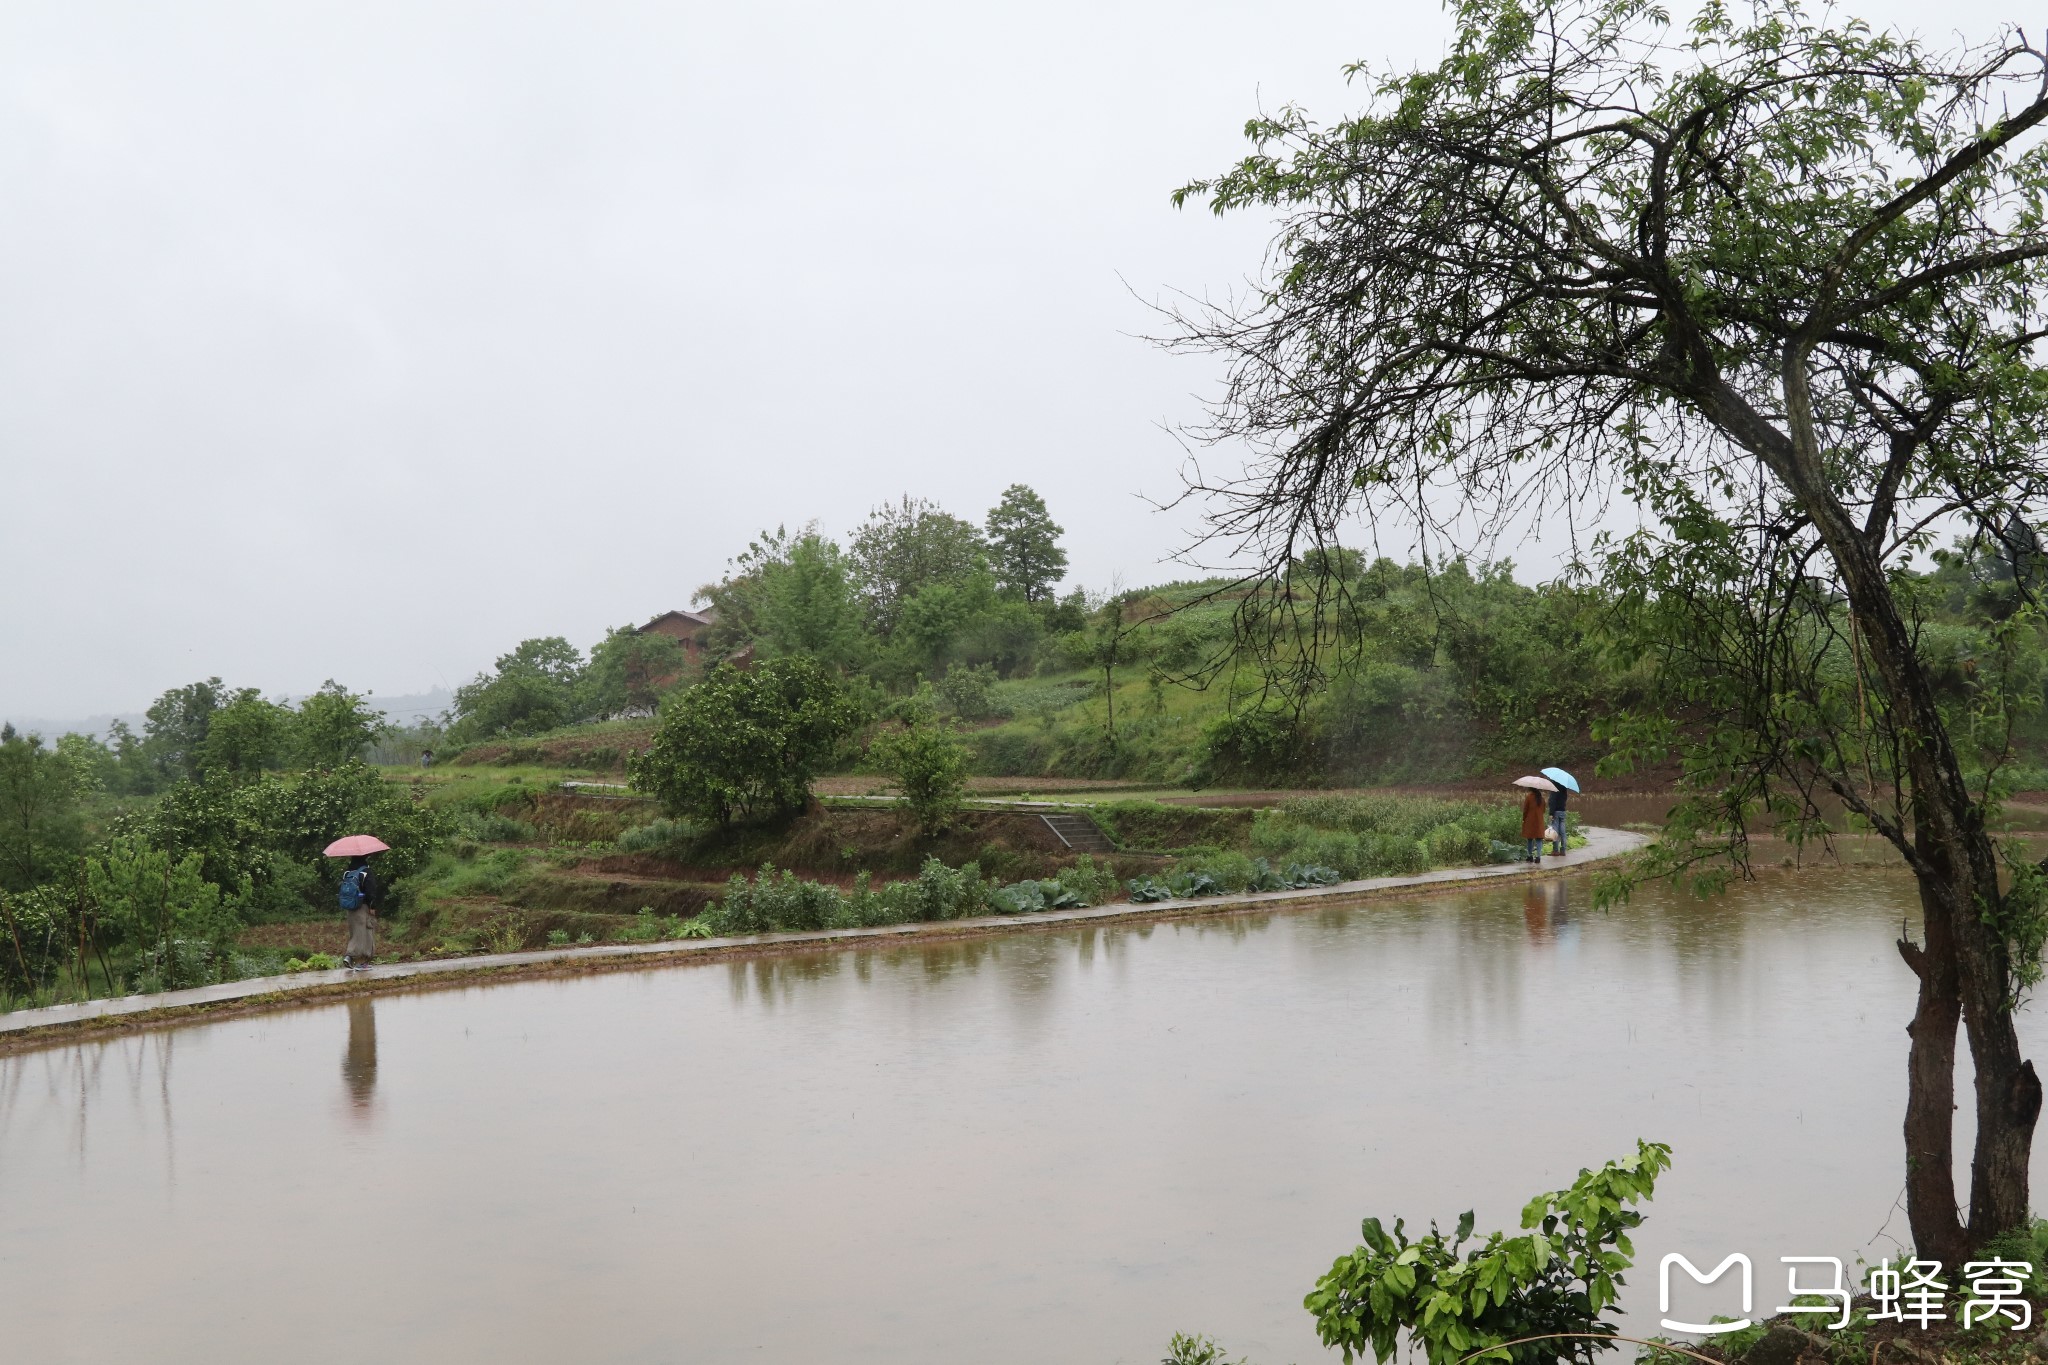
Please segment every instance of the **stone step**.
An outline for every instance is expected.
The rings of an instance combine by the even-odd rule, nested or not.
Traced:
[[[1115,852],[1115,846],[1092,818],[1084,815],[1063,813],[1042,815],[1041,819],[1069,850],[1082,853],[1106,854]]]

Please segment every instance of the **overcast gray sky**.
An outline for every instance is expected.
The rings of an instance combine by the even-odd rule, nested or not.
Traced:
[[[585,648],[607,628],[681,605],[763,526],[812,520],[843,534],[875,503],[912,491],[976,520],[1011,481],[1035,485],[1065,528],[1076,581],[1144,583],[1185,539],[1187,514],[1156,515],[1139,496],[1172,494],[1181,452],[1161,424],[1191,418],[1209,372],[1133,339],[1151,323],[1137,296],[1227,288],[1257,266],[1264,227],[1169,208],[1169,189],[1238,155],[1242,122],[1260,104],[1295,100],[1327,118],[1354,106],[1338,68],[1351,59],[1434,60],[1449,26],[1430,4],[1184,0],[697,4],[204,3],[11,0],[0,15],[0,464],[7,496],[0,560],[0,715],[63,716],[136,709],[164,688],[205,676],[297,694],[330,677],[389,695],[460,683],[524,636],[562,634]],[[1974,1],[1941,13],[1984,34],[2003,11]],[[1927,21],[1891,4],[1862,13]]]

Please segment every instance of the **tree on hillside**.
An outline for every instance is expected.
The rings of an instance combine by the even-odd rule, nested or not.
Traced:
[[[652,713],[665,690],[682,682],[688,663],[684,648],[676,638],[658,631],[641,631],[628,624],[611,630],[592,650],[583,678],[584,698],[580,711],[593,718]]]
[[[745,672],[721,663],[696,685],[665,697],[652,745],[630,761],[631,783],[658,798],[671,813],[720,823],[788,815],[804,808],[813,778],[862,719],[857,705],[837,679],[815,660],[797,657],[766,660]]]
[[[987,557],[980,530],[925,500],[904,495],[899,503],[876,508],[851,538],[850,558],[873,628],[885,639],[893,633],[906,600],[930,586],[961,582]]]
[[[810,655],[844,671],[857,667],[871,650],[865,627],[866,606],[849,555],[811,523],[792,536],[784,527],[760,535],[731,563],[723,580],[700,590],[696,597],[716,610],[717,620],[706,636],[707,646],[722,657],[752,644],[765,656]]]
[[[875,767],[891,777],[926,838],[943,833],[965,805],[967,750],[949,728],[927,716],[901,729],[881,733],[869,747],[868,760]]]
[[[365,750],[386,730],[385,713],[372,707],[365,696],[353,693],[330,678],[319,689],[300,702],[290,735],[289,750],[293,763],[300,768],[332,768],[362,757]]]
[[[1058,541],[1064,530],[1052,521],[1042,498],[1026,485],[1016,484],[1007,488],[997,506],[988,513],[985,530],[993,569],[1000,592],[1034,603],[1051,601],[1054,586],[1066,576],[1067,556]]]
[[[78,854],[84,838],[77,783],[73,768],[36,735],[19,735],[8,726],[0,740],[0,890],[24,890],[50,879]]]
[[[1254,153],[1221,177],[1184,186],[1176,198],[1281,215],[1264,283],[1240,305],[1182,313],[1177,345],[1227,356],[1232,369],[1206,437],[1252,445],[1244,476],[1210,487],[1213,534],[1263,556],[1273,577],[1358,512],[1442,532],[1454,519],[1584,513],[1612,488],[1642,504],[1644,529],[1589,546],[1620,598],[1610,624],[1660,668],[1662,704],[1615,728],[1623,756],[1680,750],[1691,795],[1658,855],[1666,872],[1742,853],[1746,813],[1797,836],[1817,829],[1826,801],[1847,805],[1896,848],[1918,881],[1925,931],[1898,947],[1920,983],[1908,1057],[1907,1204],[1918,1252],[1953,1263],[2029,1218],[2029,1154],[2043,1091],[2014,1033],[2013,1007],[2038,978],[2048,907],[2043,875],[1988,832],[2001,761],[1998,724],[1980,727],[1941,702],[1934,660],[1918,646],[1921,602],[1904,569],[1948,525],[2008,559],[2031,551],[2048,481],[2040,431],[2048,389],[2038,345],[2047,334],[2048,58],[2013,32],[1991,46],[1944,54],[1861,25],[1817,26],[1789,0],[1760,0],[1746,23],[1711,3],[1676,45],[1649,5],[1584,1],[1533,12],[1510,0],[1465,0],[1451,54],[1436,68],[1372,79],[1368,112],[1324,128],[1292,108],[1249,124]],[[1952,1117],[1958,1024],[1975,1062],[1975,1142],[1966,1221],[1955,1198]],[[1313,591],[1293,607],[1312,616],[1327,604]]]
[[[209,716],[207,735],[199,750],[197,768],[202,775],[251,776],[278,765],[296,718],[288,707],[264,699],[256,688],[242,688],[228,695],[221,706]]]
[[[213,714],[227,702],[228,695],[219,676],[164,692],[145,712],[145,746],[147,759],[163,778],[197,777],[200,767],[200,753],[206,739]]]
[[[494,737],[536,734],[580,719],[579,694],[583,665],[581,653],[560,636],[529,639],[496,661],[495,668],[455,690],[449,741],[463,745]]]
[[[807,656],[840,670],[856,668],[867,652],[868,642],[863,629],[862,608],[847,557],[839,546],[810,526],[788,544],[786,555],[762,567],[756,601],[756,622],[760,643],[770,657]]]

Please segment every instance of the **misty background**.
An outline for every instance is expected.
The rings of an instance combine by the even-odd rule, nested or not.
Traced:
[[[0,715],[53,730],[139,709],[166,688],[207,676],[296,697],[335,677],[406,719],[525,637],[560,634],[585,649],[607,629],[685,605],[760,528],[815,520],[836,536],[906,491],[977,522],[1013,481],[1036,487],[1066,531],[1071,587],[1193,576],[1163,562],[1188,543],[1196,513],[1151,508],[1178,492],[1183,451],[1168,427],[1195,419],[1215,368],[1151,348],[1148,299],[1231,290],[1258,267],[1269,224],[1170,208],[1169,191],[1240,156],[1242,123],[1259,107],[1297,101],[1327,120],[1357,107],[1343,63],[1435,61],[1450,26],[1434,6],[1289,0],[1255,5],[1201,2],[601,4],[15,2],[0,12],[0,465],[7,511],[0,534]],[[1982,39],[2005,14],[1977,0],[1943,14]],[[1526,578],[1548,567],[1541,542],[1511,549]],[[1869,18],[1921,23],[1896,4],[1862,7]]]

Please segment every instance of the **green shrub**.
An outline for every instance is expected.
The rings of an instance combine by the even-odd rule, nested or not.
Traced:
[[[1469,830],[1458,824],[1443,824],[1430,831],[1423,839],[1430,863],[1441,868],[1487,862],[1489,855],[1487,834]]]
[[[1119,884],[1113,870],[1098,864],[1090,855],[1080,855],[1074,863],[1057,873],[1057,879],[1064,891],[1073,896],[1080,906],[1104,905],[1114,899],[1119,889]]]
[[[1428,855],[1423,845],[1413,837],[1396,833],[1369,835],[1365,841],[1362,874],[1369,876],[1413,875],[1428,869]]]
[[[340,958],[330,954],[315,952],[304,958],[292,957],[285,961],[284,970],[288,973],[338,969],[343,965]]]
[[[492,812],[462,811],[455,814],[450,821],[450,831],[454,836],[482,843],[513,843],[530,842],[536,837],[532,824]]]
[[[76,947],[76,911],[71,894],[56,886],[48,885],[13,894],[0,890],[0,994],[25,995],[53,983],[63,965],[71,959]]]
[[[900,731],[886,733],[876,738],[869,750],[869,761],[892,778],[918,822],[920,831],[928,837],[945,831],[964,804],[967,751],[949,731],[934,723],[920,722]]]
[[[763,661],[746,673],[722,663],[699,683],[669,694],[662,702],[659,722],[649,751],[628,763],[632,786],[658,797],[671,815],[687,815],[718,824],[800,811],[809,797],[812,779],[861,719],[859,703],[834,676],[810,657],[797,656]]]
[[[1481,1246],[1466,1250],[1475,1223],[1472,1212],[1463,1215],[1452,1238],[1432,1224],[1427,1235],[1411,1242],[1400,1220],[1389,1234],[1376,1217],[1362,1224],[1363,1245],[1338,1258],[1304,1301],[1326,1346],[1340,1348],[1348,1362],[1369,1346],[1380,1363],[1389,1360],[1405,1337],[1420,1347],[1429,1365],[1453,1365],[1471,1358],[1525,1365],[1588,1357],[1585,1340],[1524,1340],[1559,1334],[1614,1335],[1615,1327],[1600,1316],[1614,1304],[1633,1255],[1628,1236],[1644,1216],[1627,1206],[1651,1198],[1657,1176],[1670,1165],[1669,1147],[1640,1141],[1635,1155],[1581,1173],[1569,1188],[1533,1198],[1522,1212],[1520,1237],[1492,1232]]]
[[[1335,868],[1310,864],[1290,863],[1276,871],[1265,858],[1253,860],[1240,885],[1230,886],[1202,859],[1187,860],[1163,880],[1147,877],[1133,879],[1126,887],[1131,901],[1141,903],[1173,899],[1188,899],[1248,890],[1258,892],[1330,886],[1346,878]],[[1235,877],[1237,868],[1232,862],[1228,870]],[[1240,855],[1224,855],[1233,859]]]
[[[1174,872],[1184,875],[1209,877],[1222,891],[1241,892],[1248,888],[1259,870],[1250,856],[1232,851],[1204,850],[1179,860],[1175,865]]]
[[[979,720],[995,715],[1006,715],[1010,712],[994,699],[993,693],[997,680],[993,665],[983,664],[971,667],[954,664],[937,684],[937,694],[953,712],[964,719]]]
[[[1176,1333],[1171,1339],[1167,1353],[1160,1365],[1250,1365],[1246,1360],[1230,1361],[1221,1347],[1209,1337],[1198,1335],[1193,1336]]]
[[[619,937],[626,942],[658,942],[677,938],[683,935],[684,925],[681,919],[675,916],[657,917],[651,907],[642,907],[633,921],[621,931]]]
[[[990,908],[1001,914],[1031,913],[1055,909],[1080,907],[1081,902],[1056,879],[1026,880],[992,889],[988,896]]]
[[[866,873],[859,875],[851,895],[764,864],[751,882],[742,874],[735,874],[728,883],[725,896],[705,911],[699,921],[718,936],[784,931],[801,931],[952,919],[983,913],[990,905],[990,889],[974,861],[954,870],[935,858],[927,858],[915,880],[899,881],[874,889]]]
[[[617,838],[616,845],[620,851],[638,853],[652,853],[671,856],[681,856],[698,837],[698,830],[688,822],[661,817],[647,824],[627,829]]]

